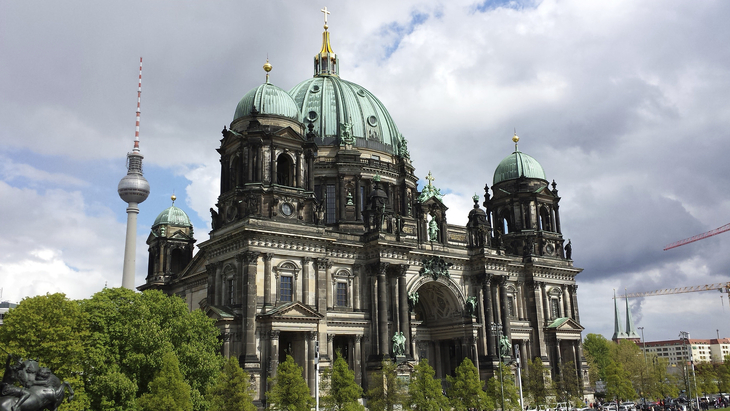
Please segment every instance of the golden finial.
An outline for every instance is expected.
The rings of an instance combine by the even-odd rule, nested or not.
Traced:
[[[264,71],[265,69],[266,75],[266,83],[269,83],[269,73],[272,69],[273,68],[269,61],[267,56],[266,62],[263,66]]]
[[[174,203],[177,197],[173,194],[171,197],[171,199],[174,206]]]
[[[519,137],[516,133],[516,129],[515,128],[514,133],[512,139],[512,140],[515,144],[515,152],[518,151],[517,144],[520,138]]]
[[[326,9],[328,8],[326,6],[321,10],[320,10],[324,15],[324,26],[325,32],[328,28],[327,19],[327,15],[332,13]]]

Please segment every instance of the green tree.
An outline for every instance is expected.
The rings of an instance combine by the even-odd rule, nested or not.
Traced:
[[[368,409],[372,411],[393,411],[396,405],[402,405],[406,400],[403,381],[396,375],[396,365],[392,362],[388,360],[384,360],[381,364],[381,369],[371,374],[371,389],[367,391],[368,405]]]
[[[50,368],[52,372],[62,380],[69,382],[75,392],[74,400],[63,404],[59,410],[63,411],[88,409],[89,399],[84,388],[84,381],[81,375],[86,354],[85,343],[89,337],[88,317],[81,309],[77,301],[70,300],[63,294],[57,293],[25,298],[18,306],[8,311],[0,328],[0,343],[6,352],[15,354],[25,358],[37,359],[41,365]]]
[[[520,410],[519,395],[514,375],[509,367],[502,363],[499,364],[502,373],[501,382],[499,370],[495,371],[494,376],[488,380],[486,392],[490,402],[490,408],[502,408],[502,396],[504,393],[504,410]]]
[[[643,355],[638,345],[634,342],[630,340],[619,340],[617,343],[611,344],[612,359],[617,363],[621,364],[622,368],[626,372],[634,390],[638,393],[642,391],[642,374],[646,366]],[[636,393],[633,397],[626,397],[632,399],[636,398]]]
[[[332,368],[325,371],[320,389],[327,394],[321,397],[321,404],[324,409],[335,411],[364,411],[364,407],[357,401],[362,398],[363,392],[362,387],[355,382],[354,372],[350,370],[346,361],[338,352]]]
[[[422,358],[415,367],[408,386],[409,398],[407,402],[408,407],[414,411],[429,411],[450,410],[449,400],[443,394],[441,380],[434,379],[435,371],[429,364],[427,358]]]
[[[149,384],[148,392],[144,394],[137,400],[138,406],[141,411],[192,411],[191,392],[190,386],[186,383],[180,370],[179,363],[177,358],[172,350],[166,352],[163,356],[161,369]]]
[[[199,310],[189,312],[185,302],[177,296],[168,296],[161,292],[150,290],[139,293],[121,288],[103,289],[87,300],[81,301],[81,307],[88,317],[90,334],[87,344],[87,363],[84,368],[92,408],[119,411],[130,410],[134,405],[134,399],[147,392],[149,384],[162,365],[162,357],[171,348],[177,356],[181,373],[191,388],[191,397],[195,411],[207,409],[203,394],[220,371],[223,359],[218,353],[219,348],[218,331],[213,322]]]
[[[589,376],[592,384],[599,380],[606,381],[606,368],[613,362],[611,350],[612,343],[600,334],[588,333],[583,342],[584,353],[589,365]]]
[[[533,361],[528,360],[527,368],[523,375],[523,389],[531,404],[535,406],[542,405],[547,405],[547,399],[550,394],[550,386],[545,381],[545,367],[539,356]]]
[[[719,392],[718,385],[718,373],[716,368],[713,364],[706,362],[700,362],[695,366],[696,372],[696,382],[698,394],[714,394]]]
[[[286,360],[278,365],[276,376],[270,379],[271,388],[266,394],[267,400],[270,408],[274,410],[297,411],[308,411],[315,406],[315,402],[310,393],[309,387],[303,377],[303,369],[295,363],[294,359],[290,355],[286,355]]]
[[[226,361],[222,371],[218,377],[214,386],[210,389],[209,394],[210,411],[257,411],[253,402],[251,390],[249,384],[249,376],[239,365],[237,358],[233,356]]]
[[[611,362],[606,369],[606,397],[610,400],[619,400],[632,399],[636,398],[636,393],[632,386],[629,374],[625,371],[620,363]]]
[[[561,402],[568,402],[572,403],[581,398],[580,380],[578,378],[574,362],[573,361],[564,364],[560,364],[559,368],[559,372],[553,382],[554,391],[558,400]]]
[[[718,368],[718,387],[720,392],[726,393],[730,391],[730,355],[726,355],[722,364]]]
[[[491,409],[489,406],[490,402],[483,388],[483,382],[479,379],[479,374],[477,369],[469,358],[465,358],[455,371],[455,376],[446,376],[450,387],[447,392],[449,398],[454,409],[458,411],[474,408],[482,410],[487,409]]]

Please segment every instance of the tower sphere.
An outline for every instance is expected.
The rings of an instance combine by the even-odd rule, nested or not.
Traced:
[[[150,186],[147,180],[140,174],[130,173],[123,177],[119,183],[118,188],[118,193],[122,200],[128,203],[141,203],[146,200],[150,193]]]

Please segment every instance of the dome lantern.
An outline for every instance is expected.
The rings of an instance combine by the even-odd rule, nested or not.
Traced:
[[[331,14],[326,7],[321,10],[324,14],[324,28],[322,46],[321,50],[314,58],[314,76],[339,76],[339,61],[337,56],[333,51],[330,42],[330,38],[328,30],[327,15]]]

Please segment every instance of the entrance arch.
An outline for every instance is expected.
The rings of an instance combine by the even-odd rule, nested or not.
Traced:
[[[415,319],[412,323],[416,352],[419,358],[428,358],[429,364],[433,366],[435,371],[435,378],[440,378],[445,385],[447,375],[454,375],[456,369],[466,357],[470,358],[478,367],[474,342],[474,337],[476,330],[474,320],[471,316],[465,315],[465,297],[455,282],[449,278],[442,277],[437,280],[425,277],[421,277],[411,285],[411,293],[418,292],[418,302],[414,307]]]

